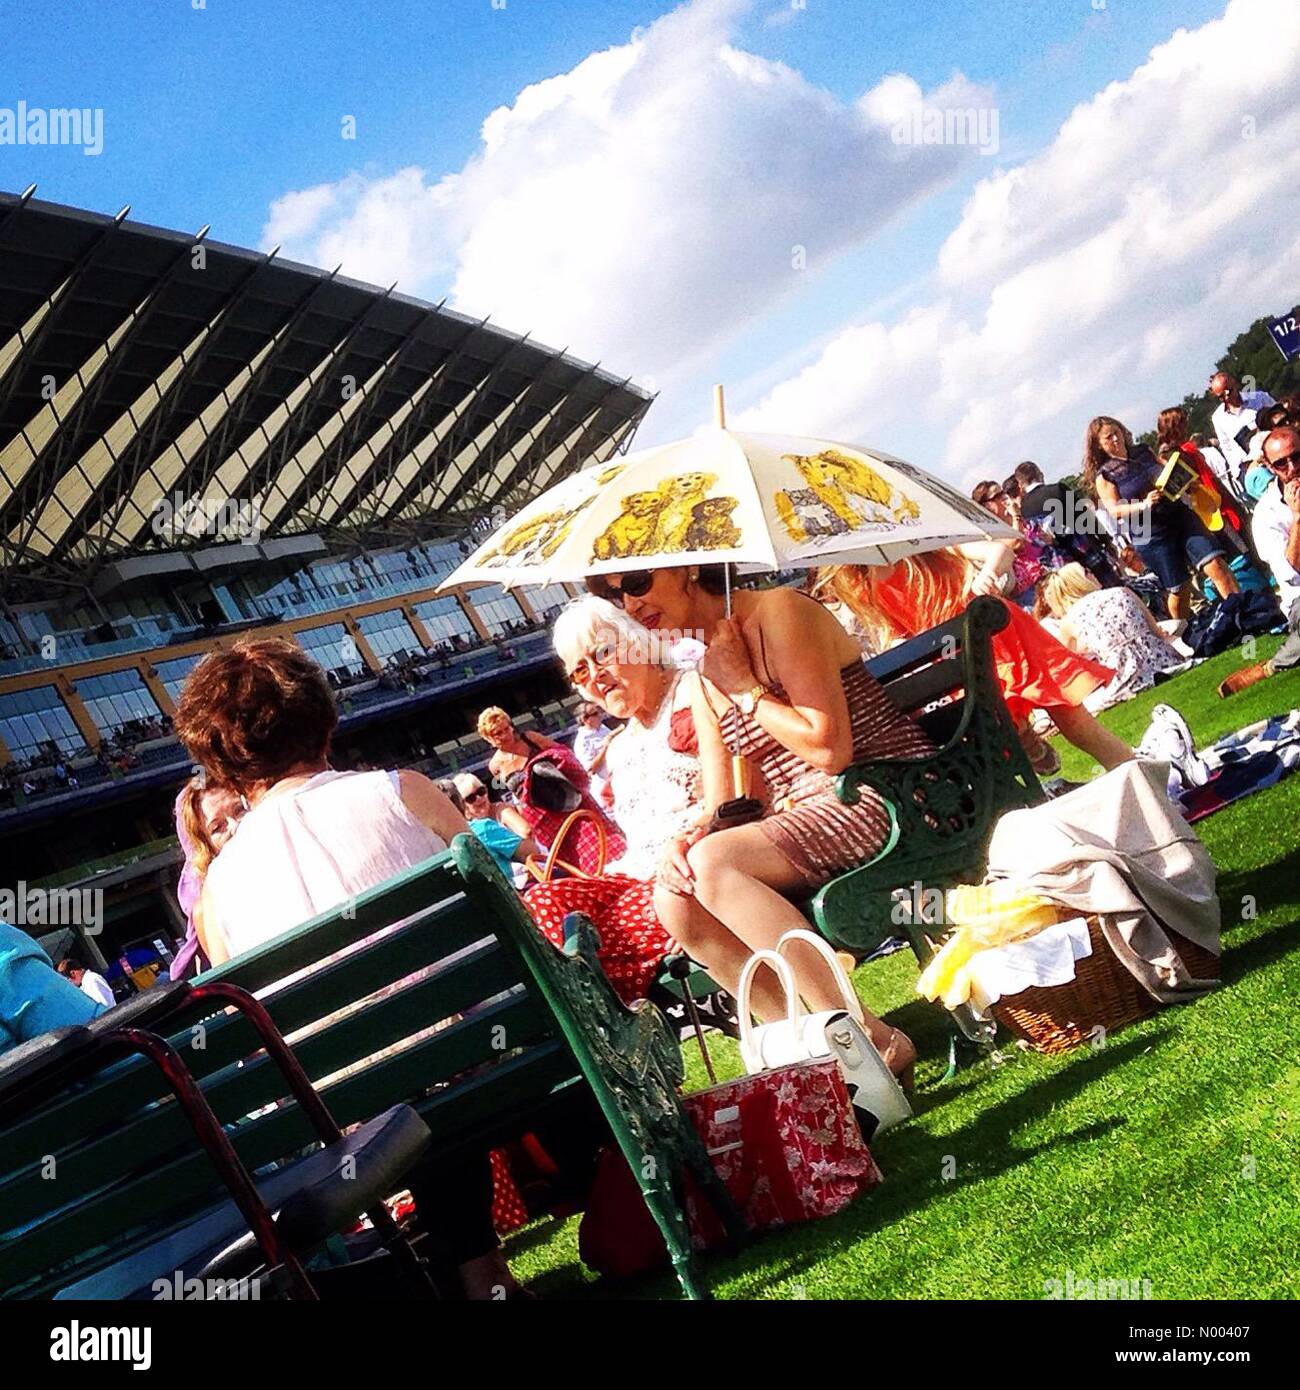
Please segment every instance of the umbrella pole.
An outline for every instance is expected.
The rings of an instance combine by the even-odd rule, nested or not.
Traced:
[[[736,746],[731,749],[733,793],[738,800],[748,797],[748,764],[738,751],[738,727],[735,731]],[[714,404],[715,424],[720,429],[726,429],[725,400],[723,384],[714,384]],[[724,563],[725,617],[730,618],[733,613],[730,564]]]

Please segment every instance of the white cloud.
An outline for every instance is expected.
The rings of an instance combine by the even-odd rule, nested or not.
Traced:
[[[272,206],[263,244],[285,243],[286,255],[345,268],[343,273],[434,294],[450,281],[453,304],[621,370],[664,380],[678,376],[804,282],[793,266],[799,247],[812,270],[865,240],[903,209],[948,181],[976,154],[971,148],[896,145],[889,127],[907,101],[988,103],[988,94],[958,78],[927,97],[911,79],[895,75],[847,105],[786,66],[740,51],[730,43],[734,22],[749,0],[694,0],[633,35],[630,42],[590,56],[567,73],[533,84],[482,122],[482,146],[460,172],[436,178],[414,166],[389,175],[352,174],[336,183],[286,194]]]
[[[1095,413],[1132,410],[1131,427],[1149,429],[1156,411],[1202,381],[1227,341],[1262,313],[1291,307],[1300,283],[1300,229],[1296,217],[1300,167],[1300,116],[1294,75],[1300,65],[1300,7],[1267,0],[1234,0],[1221,19],[1162,43],[1139,69],[1075,109],[1048,148],[1019,167],[997,172],[977,186],[938,258],[932,302],[894,324],[860,323],[844,328],[812,363],[735,418],[748,427],[822,431],[906,451],[911,439],[930,452],[918,458],[966,481],[1005,474],[1020,458],[1037,456],[1048,467],[1074,467],[1081,453],[1084,424]]]

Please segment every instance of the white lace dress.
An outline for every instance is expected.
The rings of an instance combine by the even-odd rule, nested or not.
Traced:
[[[674,709],[690,709],[676,677],[654,722],[646,727],[631,721],[611,740],[606,757],[614,798],[614,815],[628,842],[625,853],[607,866],[607,871],[645,880],[654,877],[670,839],[696,825],[702,808],[702,786],[698,756],[674,751],[669,743]]]

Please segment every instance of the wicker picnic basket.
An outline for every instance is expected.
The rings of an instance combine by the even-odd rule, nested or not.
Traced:
[[[1089,1040],[1098,1025],[1109,1032],[1153,1014],[1159,1007],[1117,958],[1104,937],[1099,920],[1089,914],[1087,921],[1092,948],[1091,955],[1077,961],[1074,980],[1054,987],[1033,987],[1003,998],[991,1008],[994,1018],[1013,1035],[1025,1039],[1039,1053],[1060,1053]],[[1216,979],[1219,974],[1219,957],[1170,930],[1168,934],[1193,978]]]

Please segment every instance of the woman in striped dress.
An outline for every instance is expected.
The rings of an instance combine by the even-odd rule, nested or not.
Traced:
[[[922,756],[934,750],[920,727],[896,709],[863,666],[857,645],[821,604],[789,588],[734,593],[732,617],[726,615],[722,569],[705,565],[605,575],[589,579],[587,586],[669,641],[695,636],[707,645],[692,699],[707,806],[710,811],[733,797],[732,752],[739,752],[768,813],[757,822],[674,837],[656,876],[655,909],[664,928],[732,994],[750,952],[772,947],[784,932],[807,925],[790,895],[803,895],[876,854],[885,844],[890,822],[880,797],[864,787],[856,805],[843,805],[834,794],[834,778],[852,763],[877,758]],[[812,1011],[842,1008],[842,999],[823,959],[797,943],[788,956],[802,997]],[[864,1011],[866,1030],[891,1069],[908,1080],[916,1052],[907,1036]],[[763,971],[755,980],[754,1010],[766,1019],[785,1013],[775,981]]]

